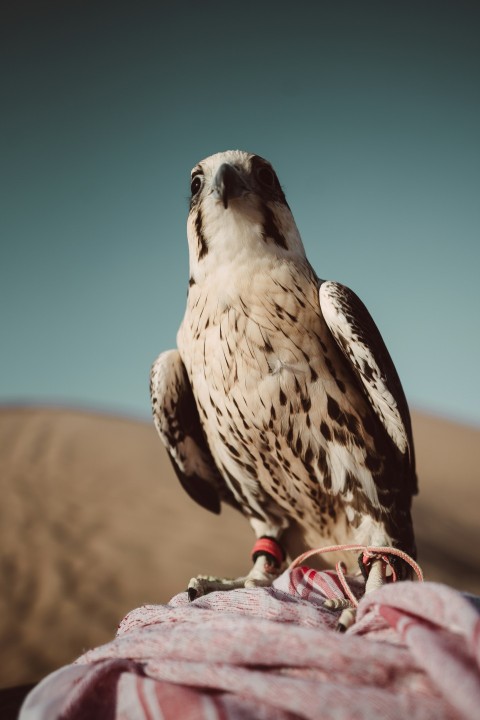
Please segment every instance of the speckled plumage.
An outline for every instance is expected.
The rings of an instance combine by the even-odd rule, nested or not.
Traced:
[[[410,513],[411,497],[416,490],[413,444],[408,407],[395,369],[371,316],[353,292],[338,283],[320,281],[307,261],[301,239],[273,169],[265,160],[249,153],[230,151],[209,157],[192,170],[192,197],[188,223],[190,275],[186,313],[177,337],[178,349],[161,354],[152,368],[151,383],[154,420],[186,492],[206,507],[218,513],[221,501],[230,503],[250,519],[255,532],[278,538],[291,556],[312,546],[348,543],[396,546],[412,555],[416,554]]]

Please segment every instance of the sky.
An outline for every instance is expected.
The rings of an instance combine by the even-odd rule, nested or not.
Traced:
[[[149,417],[148,374],[155,356],[173,345],[185,307],[188,273],[186,226],[190,167],[214,152],[236,148],[255,152],[272,161],[286,193],[311,262],[320,277],[346,283],[363,299],[381,330],[412,407],[480,426],[479,322],[480,296],[480,4],[462,0],[286,2],[187,2],[18,0],[2,11],[0,46],[1,98],[0,143],[0,403],[44,403]]]

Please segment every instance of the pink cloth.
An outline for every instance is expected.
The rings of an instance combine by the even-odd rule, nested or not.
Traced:
[[[404,582],[386,586],[360,601],[356,623],[344,636],[333,630],[339,613],[322,608],[324,598],[343,596],[334,572],[319,572],[303,567],[283,574],[272,588],[240,590],[208,595],[190,604],[185,593],[175,596],[167,606],[144,606],[130,612],[121,623],[114,641],[86,653],[75,662],[48,676],[27,696],[19,720],[78,720],[82,718],[110,720],[285,720],[295,718],[432,720],[480,717],[480,614],[458,593],[440,584]]]

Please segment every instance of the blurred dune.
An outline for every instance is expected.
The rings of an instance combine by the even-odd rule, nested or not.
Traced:
[[[0,407],[0,485],[2,501],[0,509],[0,687],[33,682],[90,647],[110,640],[120,619],[130,609],[142,604],[163,602],[184,589],[190,576],[202,572],[230,576],[247,570],[253,537],[247,521],[228,507],[217,518],[196,505],[182,490],[151,424],[111,416],[61,409]],[[421,494],[415,500],[414,511],[420,561],[428,578],[480,594],[479,522],[480,496],[479,468],[480,430],[455,424],[417,412],[413,416]]]

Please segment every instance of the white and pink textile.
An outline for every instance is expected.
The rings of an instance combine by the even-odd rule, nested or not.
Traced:
[[[460,593],[440,584],[404,582],[388,585],[360,600],[356,623],[344,636],[334,631],[338,614],[322,608],[324,598],[344,596],[334,571],[321,572],[302,567],[284,573],[271,588],[246,589],[210,594],[189,604],[186,593],[175,596],[168,605],[146,605],[130,612],[120,624],[116,638],[48,676],[27,696],[19,720],[283,720],[301,718],[346,720],[384,718],[398,720],[480,719],[480,614]]]

